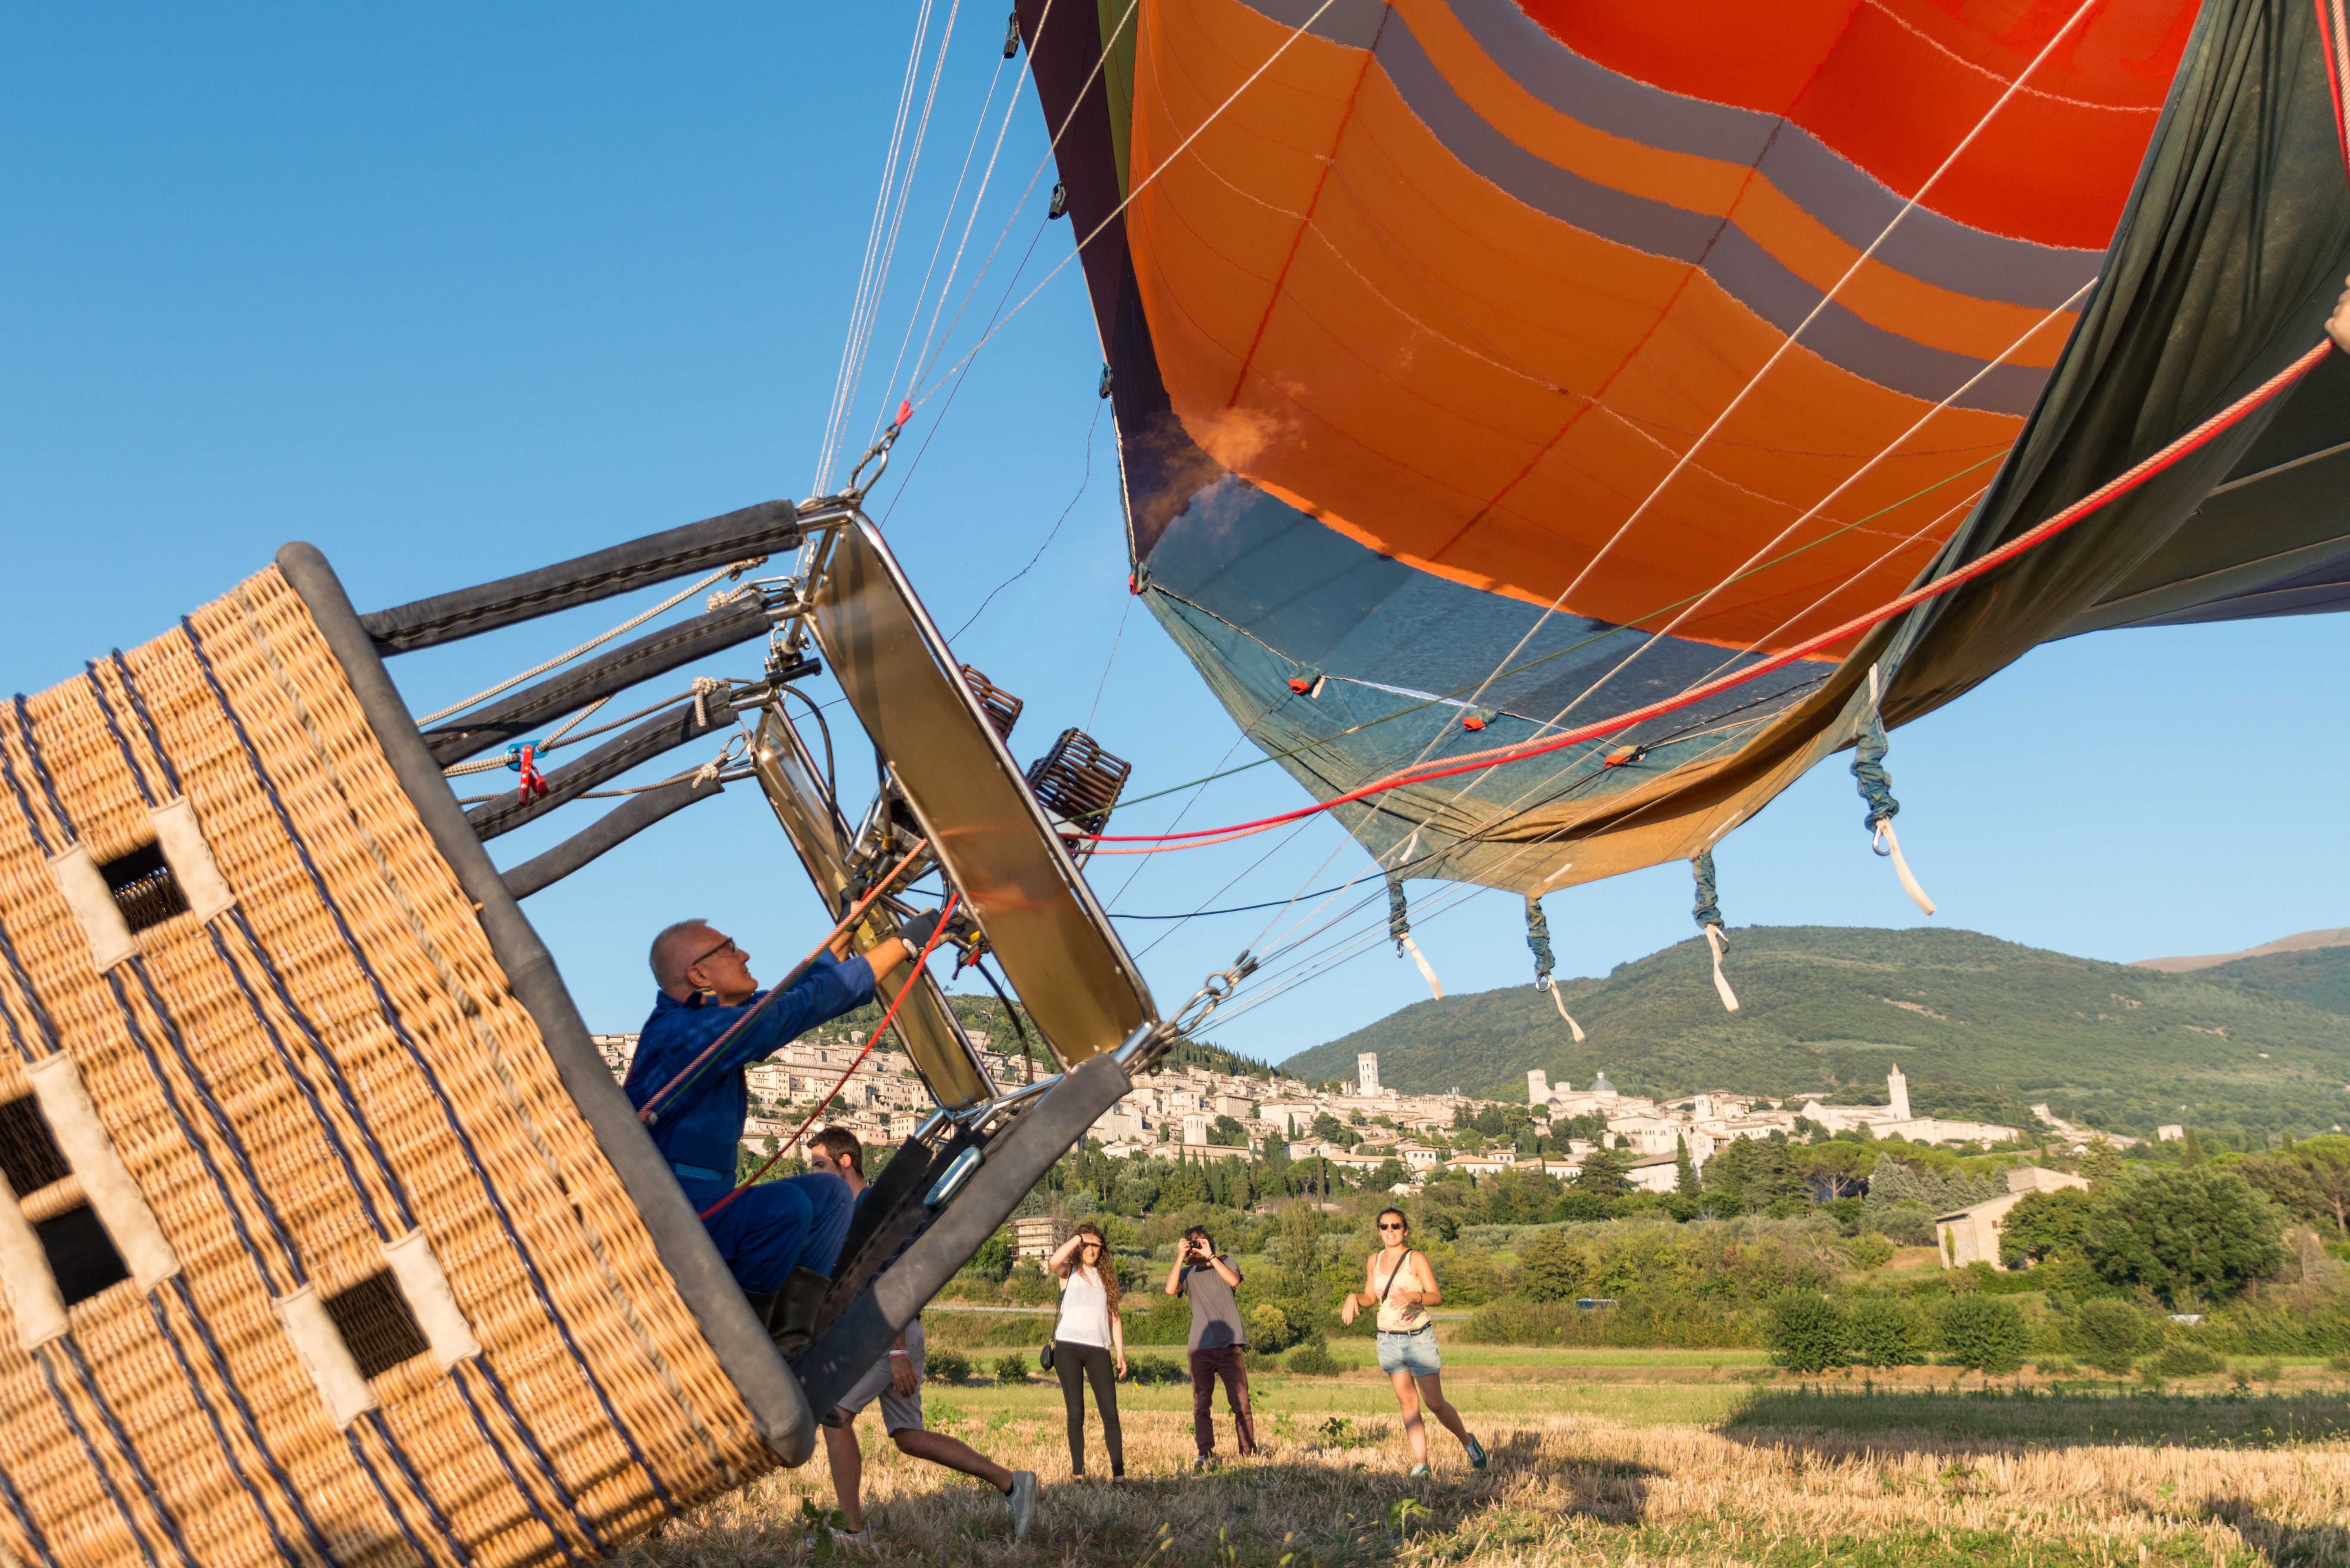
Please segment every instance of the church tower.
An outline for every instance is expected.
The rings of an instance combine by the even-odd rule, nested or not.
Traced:
[[[1359,1053],[1357,1059],[1357,1094],[1367,1097],[1377,1096],[1380,1091],[1377,1056],[1375,1053]]]
[[[1887,1078],[1890,1104],[1895,1119],[1907,1121],[1912,1117],[1906,1079],[1897,1064],[1889,1066]]]

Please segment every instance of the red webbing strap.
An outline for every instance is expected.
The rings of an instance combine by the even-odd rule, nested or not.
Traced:
[[[927,846],[927,839],[919,841],[895,867],[843,917],[815,950],[715,1041],[651,1096],[638,1113],[640,1123],[652,1124],[660,1105],[688,1081],[692,1075],[809,971],[835,940],[855,923],[898,877],[901,875]]]
[[[831,1091],[819,1097],[813,1112],[785,1143],[747,1179],[700,1215],[705,1220],[726,1207],[747,1188],[754,1184],[795,1147],[861,1064],[888,1029],[900,1005],[921,979],[923,966],[942,936],[960,899],[959,892],[951,897],[931,935],[915,958],[908,977],[870,1037]]]

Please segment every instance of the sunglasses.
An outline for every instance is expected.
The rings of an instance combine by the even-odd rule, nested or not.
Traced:
[[[1381,1222],[1377,1228],[1382,1231],[1402,1231],[1407,1228],[1403,1225],[1397,1223]]]
[[[739,952],[733,939],[729,938],[710,949],[692,961],[689,968],[697,967],[722,953],[731,951]]]

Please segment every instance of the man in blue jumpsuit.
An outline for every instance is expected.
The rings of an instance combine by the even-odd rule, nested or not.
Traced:
[[[747,1111],[746,1066],[764,1060],[806,1030],[867,1004],[875,995],[876,982],[917,950],[937,923],[934,913],[915,918],[902,937],[887,940],[864,957],[845,958],[845,936],[696,1074],[695,1083],[662,1102],[649,1130],[697,1210],[707,1210],[733,1189],[737,1151]],[[853,1194],[842,1178],[827,1170],[751,1187],[705,1222],[713,1242],[779,1345],[790,1352],[806,1342],[853,1215]],[[660,993],[641,1033],[623,1086],[632,1105],[640,1108],[738,1022],[764,993],[750,972],[747,951],[698,919],[671,925],[656,937],[650,958]]]

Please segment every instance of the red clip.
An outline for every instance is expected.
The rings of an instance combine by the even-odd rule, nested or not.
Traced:
[[[1471,731],[1482,731],[1485,726],[1485,720],[1472,715],[1463,717],[1461,722],[1463,730]]]
[[[901,400],[894,422],[896,426],[901,429],[910,421],[913,409],[910,400]]]
[[[1603,761],[1603,767],[1610,769],[1625,766],[1637,760],[1639,754],[1637,748],[1630,746],[1623,746],[1607,755]]]
[[[548,786],[545,778],[535,766],[535,743],[525,743],[519,748],[518,767],[520,777],[518,794],[519,801],[525,804],[547,795]]]
[[[1292,677],[1287,681],[1288,688],[1295,694],[1304,695],[1310,691],[1312,682],[1302,677]]]

